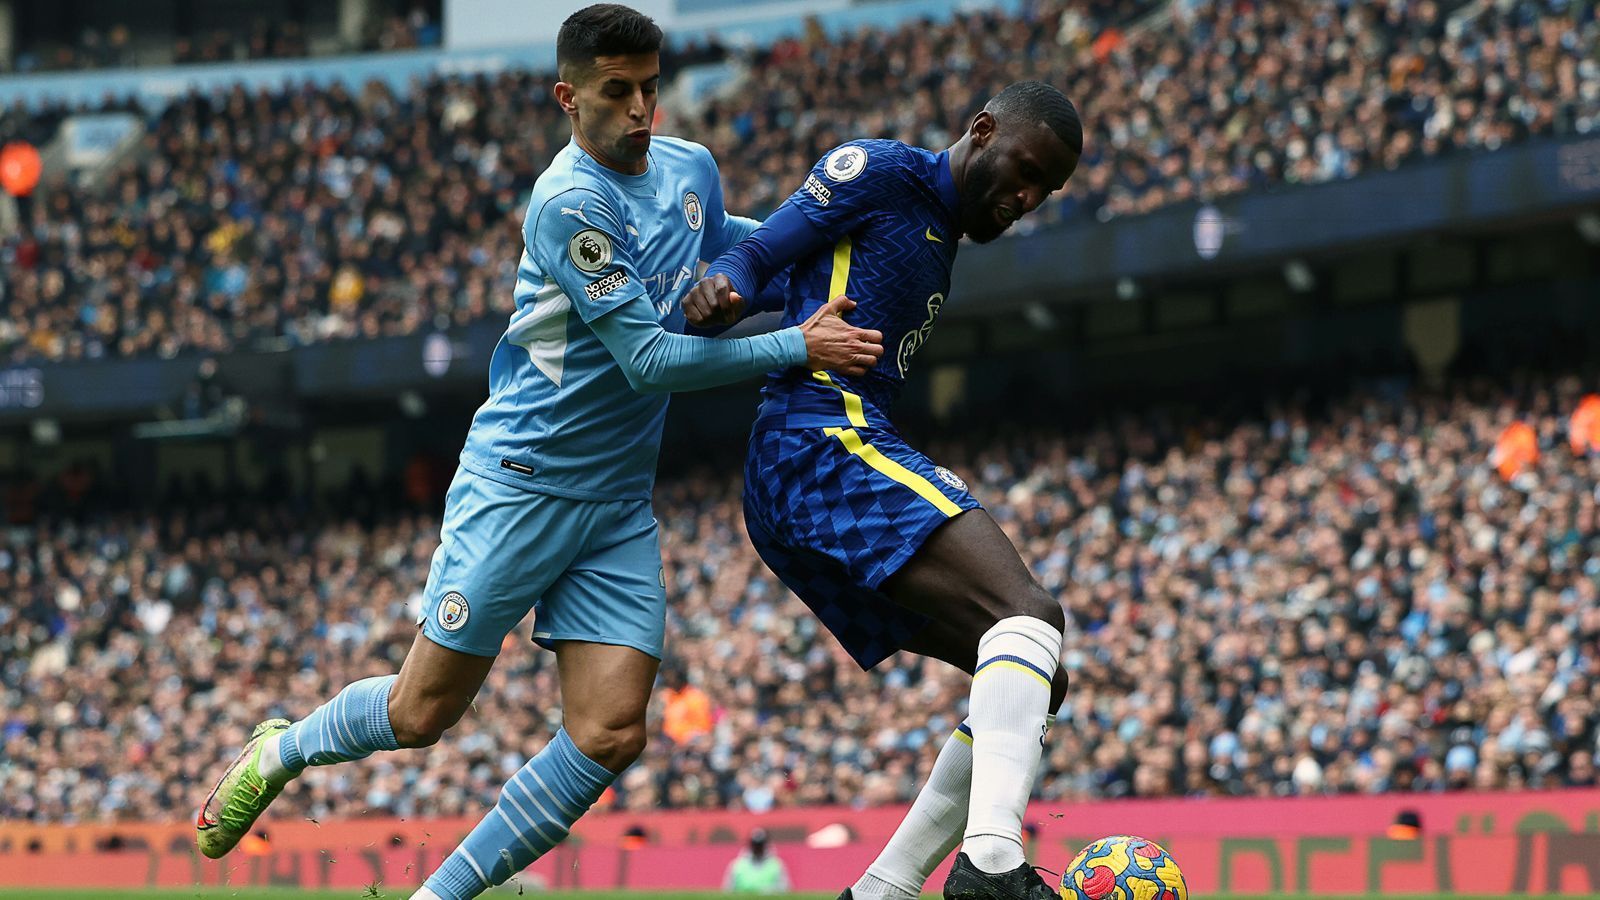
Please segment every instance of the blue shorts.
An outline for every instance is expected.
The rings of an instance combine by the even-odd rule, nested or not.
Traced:
[[[952,517],[980,506],[961,479],[905,443],[896,432],[881,428],[762,430],[752,435],[746,464],[744,498],[746,526],[755,549],[773,572],[811,608],[861,667],[870,669],[903,646],[931,620],[894,604],[878,587],[916,554],[931,534]]]
[[[549,649],[558,641],[573,640],[632,647],[659,659],[663,651],[665,594],[656,522],[648,500],[584,501],[527,491],[458,468],[447,495],[440,545],[433,556],[419,623],[428,639],[444,647],[479,656],[498,656],[504,637],[532,610],[536,612],[533,641]]]

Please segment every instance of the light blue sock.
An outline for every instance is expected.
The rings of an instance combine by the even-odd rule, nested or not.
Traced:
[[[545,749],[523,766],[502,789],[496,805],[426,881],[426,887],[445,900],[469,900],[493,885],[501,884],[550,850],[566,836],[572,823],[591,807],[617,775],[585,756],[562,729]]]
[[[376,751],[398,749],[388,711],[390,693],[397,676],[390,675],[364,679],[348,685],[339,694],[285,731],[279,745],[283,768],[297,774],[307,766],[331,765],[367,757]]]

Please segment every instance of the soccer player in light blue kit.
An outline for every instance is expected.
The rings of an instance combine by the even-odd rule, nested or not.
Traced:
[[[213,859],[230,851],[284,786],[307,766],[348,762],[381,750],[430,746],[467,711],[508,632],[534,608],[534,641],[556,652],[565,724],[549,745],[506,783],[495,806],[414,896],[462,900],[502,882],[549,850],[644,748],[646,708],[662,650],[666,604],[656,527],[649,504],[668,391],[710,387],[789,367],[865,373],[881,353],[881,335],[843,322],[851,302],[840,297],[798,326],[735,341],[668,333],[663,324],[681,328],[680,299],[694,283],[698,268],[747,236],[758,224],[726,215],[716,165],[703,146],[651,135],[662,34],[650,19],[626,7],[604,3],[573,14],[559,31],[557,99],[572,122],[574,137],[537,182],[528,208],[513,316],[490,364],[491,395],[474,419],[447,501],[440,546],[432,560],[419,634],[398,674],[356,681],[298,723],[275,718],[260,725],[198,813],[197,844]]]

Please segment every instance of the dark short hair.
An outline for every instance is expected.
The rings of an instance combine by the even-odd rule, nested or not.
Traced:
[[[1074,104],[1054,86],[1038,81],[1020,81],[1007,86],[984,107],[998,120],[1009,122],[1037,122],[1047,125],[1067,147],[1077,154],[1081,154],[1083,145],[1082,124]]]
[[[564,79],[574,66],[588,67],[599,56],[628,55],[660,52],[664,34],[651,18],[627,6],[611,3],[602,3],[589,6],[574,13],[563,22],[557,37],[557,69]]]

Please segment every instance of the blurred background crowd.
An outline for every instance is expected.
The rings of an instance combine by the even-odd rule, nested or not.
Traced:
[[[199,28],[191,21],[177,21],[181,31],[172,41],[140,42],[129,25],[117,22],[104,29],[88,25],[77,30],[73,41],[44,40],[22,48],[10,67],[17,73],[131,68],[160,65],[219,64],[243,61],[301,58],[334,53],[393,51],[438,46],[443,36],[437,17],[437,3],[431,11],[424,3],[407,9],[392,9],[385,15],[377,16],[353,39],[314,47],[303,25],[293,18],[265,15],[252,18],[246,27]]]
[[[1041,0],[1015,15],[987,11],[828,38],[820,31],[742,52],[736,89],[692,109],[665,96],[657,131],[704,141],[720,161],[730,210],[761,217],[777,206],[823,153],[845,139],[880,136],[940,149],[962,135],[969,118],[1001,85],[1038,77],[1066,87],[1088,122],[1085,157],[1067,189],[1014,230],[1020,233],[1061,222],[1106,220],[1242,191],[1342,179],[1450,153],[1493,150],[1535,136],[1600,132],[1600,28],[1593,3],[1574,0],[1464,5],[1454,0],[1149,2],[1145,0]],[[20,229],[0,243],[0,363],[281,348],[333,339],[413,333],[507,314],[527,191],[569,132],[549,94],[552,75],[522,71],[489,76],[433,77],[400,92],[380,84],[187,95],[157,109],[132,109],[149,123],[140,151],[96,187],[49,184],[23,205]],[[201,60],[302,52],[294,36],[261,26],[246,35],[186,40],[178,52]],[[0,136],[45,141],[68,109],[17,109],[0,121]],[[425,16],[403,15],[381,28],[379,47],[404,46],[438,33]],[[695,45],[663,59],[668,72],[726,55],[721,46]]]
[[[1328,402],[1275,402],[1233,419],[1157,408],[1083,429],[1047,428],[926,441],[932,456],[967,479],[1069,615],[1064,658],[1073,686],[1050,742],[1038,792],[1046,798],[1232,795],[1262,796],[1594,786],[1600,724],[1600,419],[1579,410],[1585,386],[1570,376],[1455,381],[1436,391],[1383,381]],[[182,818],[200,803],[210,775],[267,715],[300,716],[351,679],[394,670],[410,643],[438,523],[433,511],[412,509],[393,485],[364,485],[318,503],[286,501],[284,491],[185,484],[157,508],[131,508],[88,468],[76,465],[48,484],[17,484],[4,499],[9,524],[0,541],[0,662],[0,818],[64,822]],[[876,805],[909,800],[962,715],[969,679],[943,665],[901,655],[864,674],[759,562],[743,533],[736,479],[706,469],[664,477],[656,492],[671,613],[649,749],[602,802],[615,808],[772,808],[806,803]],[[473,712],[437,746],[309,773],[280,802],[286,814],[475,815],[559,726],[553,657],[531,646],[527,622],[512,634]],[[1532,438],[1508,454],[1509,432]]]

